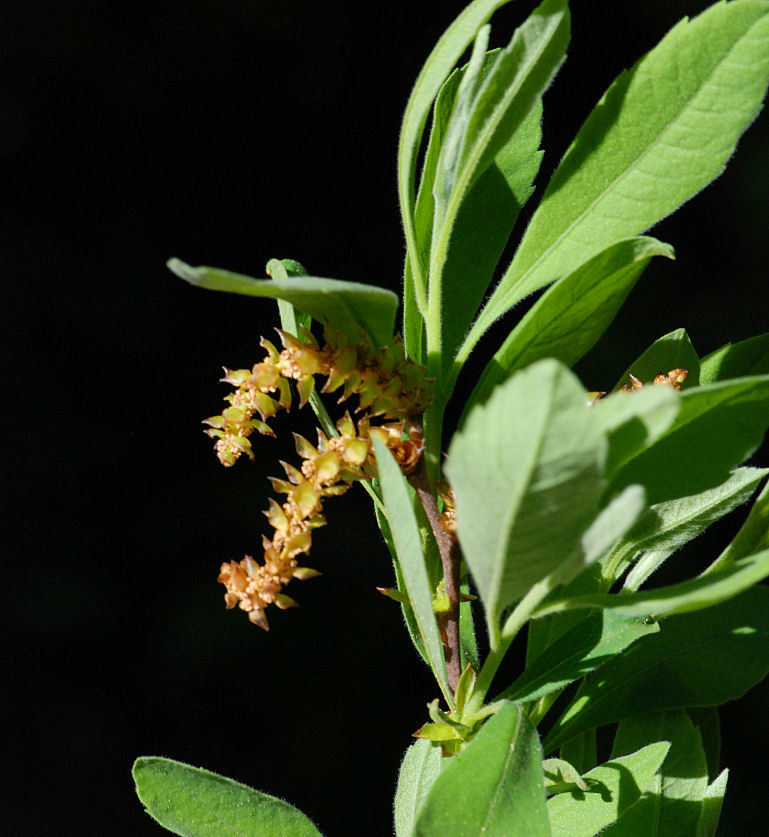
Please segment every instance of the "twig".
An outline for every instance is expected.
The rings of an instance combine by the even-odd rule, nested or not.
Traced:
[[[444,587],[449,606],[443,621],[443,632],[445,640],[445,654],[448,684],[455,692],[461,673],[461,660],[459,626],[460,580],[461,555],[458,542],[455,536],[444,529],[440,523],[437,502],[428,480],[424,460],[421,461],[419,469],[410,478],[424,509],[439,550],[444,576]]]

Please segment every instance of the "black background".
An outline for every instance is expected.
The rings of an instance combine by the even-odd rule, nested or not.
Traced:
[[[275,422],[285,440],[259,442],[256,463],[220,468],[198,421],[221,409],[220,366],[248,366],[260,357],[257,340],[278,322],[273,304],[189,288],[163,267],[170,255],[262,276],[269,257],[298,258],[314,274],[399,288],[403,253],[395,184],[395,152],[401,112],[423,59],[465,1],[375,4],[255,0],[13,4],[3,10],[0,58],[0,260],[8,321],[6,328],[7,553],[4,589],[5,678],[11,711],[5,714],[8,833],[159,834],[134,795],[130,764],[138,754],[166,755],[209,768],[286,798],[310,814],[327,835],[391,834],[391,801],[400,758],[436,690],[408,642],[397,607],[373,589],[391,583],[390,561],[361,490],[327,505],[329,526],[315,535],[312,559],[324,576],[292,591],[302,609],[272,615],[269,635],[251,626],[241,612],[225,612],[216,576],[220,562],[258,550],[272,475],[289,455],[288,428],[312,432],[309,415]],[[767,330],[769,116],[763,113],[744,138],[724,177],[654,232],[677,248],[677,263],[653,263],[604,340],[577,369],[588,388],[609,388],[630,361],[658,336],[683,324],[701,353]],[[575,4],[570,58],[545,101],[543,184],[583,119],[615,74],[653,46],[677,19],[707,7],[703,0],[596,0]],[[722,823],[724,835],[761,831],[764,777],[756,766],[768,739],[769,688],[762,686],[723,710],[724,759],[732,770]],[[716,555],[737,523],[728,523],[679,561],[691,571]],[[498,44],[533,3],[525,1],[499,14]],[[489,350],[511,324],[506,320],[481,347]]]

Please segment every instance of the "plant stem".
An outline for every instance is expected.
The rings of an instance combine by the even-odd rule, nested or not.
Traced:
[[[467,705],[466,713],[469,717],[480,710],[499,667],[510,646],[522,627],[526,624],[534,610],[553,588],[553,584],[549,576],[532,587],[523,599],[519,602],[505,622],[498,640],[493,646],[484,662]]]
[[[460,579],[461,552],[456,537],[444,530],[440,523],[437,501],[429,483],[423,459],[421,467],[411,478],[411,482],[416,491],[428,519],[439,550],[444,576],[444,589],[449,604],[443,624],[445,640],[445,654],[448,682],[451,689],[455,692],[461,673],[461,655],[459,625]]]

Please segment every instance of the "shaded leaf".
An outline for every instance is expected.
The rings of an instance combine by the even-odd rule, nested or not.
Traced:
[[[543,748],[547,754],[582,731],[646,712],[693,706],[715,706],[740,697],[750,688],[763,679],[769,671],[769,588],[757,586],[734,598],[706,610],[671,617],[662,623],[660,632],[642,639],[587,677],[572,701],[550,732]]]
[[[544,357],[555,358],[572,367],[597,341],[611,322],[653,256],[674,257],[670,246],[647,236],[623,240],[611,245],[547,290],[516,326],[487,365],[465,407],[466,413],[472,405],[486,401],[492,390],[514,371]]]
[[[664,760],[669,748],[667,741],[651,744],[632,754],[611,760],[589,771],[583,778],[592,782],[589,792],[576,791],[557,795],[548,800],[547,805],[553,837],[591,837],[617,819],[625,811],[638,803],[644,790],[649,786]]]
[[[712,571],[729,564],[741,558],[769,548],[769,484],[767,484],[756,499],[745,522],[733,540],[709,570]]]
[[[612,558],[620,567],[625,565],[641,552],[647,553],[630,572],[624,586],[635,591],[661,563],[657,561],[647,561],[650,552],[662,552],[666,557],[701,533],[714,522],[746,502],[769,470],[745,467],[736,469],[721,486],[699,494],[654,505],[640,518],[613,553]]]
[[[311,316],[319,322],[327,322],[356,342],[360,339],[361,328],[377,346],[386,345],[392,338],[398,299],[394,293],[376,286],[308,276],[296,277],[266,281],[215,268],[190,266],[178,259],[171,259],[167,265],[176,275],[194,285],[208,289],[259,297],[265,297],[285,300],[302,312]]]
[[[709,607],[737,596],[748,588],[769,576],[769,549],[740,560],[711,573],[704,574],[680,583],[637,593],[622,591],[616,594],[591,594],[560,599],[551,597],[534,612],[534,616],[581,608],[610,609],[617,614],[641,618],[652,616],[659,617],[685,613]]]
[[[729,772],[726,768],[709,786],[703,800],[701,817],[698,826],[697,837],[715,837],[725,794]]]
[[[587,674],[624,650],[641,637],[659,631],[659,625],[631,617],[620,616],[610,611],[588,615],[544,650],[534,661],[529,664],[521,675],[500,697],[520,702],[533,700],[547,693],[558,690]]]
[[[700,365],[700,383],[706,383],[740,377],[756,375],[769,374],[769,332],[734,344],[729,343],[702,359]]]
[[[612,759],[633,752],[650,741],[669,741],[671,746],[659,773],[657,793],[641,799],[637,805],[613,827],[606,831],[606,835],[654,834],[660,837],[677,837],[696,834],[702,808],[702,799],[708,787],[707,765],[699,733],[686,713],[679,709],[633,717],[621,721],[615,736],[612,752]]]
[[[653,504],[699,493],[722,484],[727,478],[731,469],[742,462],[758,447],[769,422],[769,375],[714,383],[680,392],[680,410],[670,429],[660,438],[624,464],[612,479],[611,492],[631,483],[641,484],[646,488],[648,501]]]

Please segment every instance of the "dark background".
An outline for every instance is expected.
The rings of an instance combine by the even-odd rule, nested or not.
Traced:
[[[403,252],[395,186],[395,152],[401,112],[421,63],[465,1],[375,4],[255,0],[73,3],[11,4],[4,8],[0,38],[0,250],[6,315],[8,526],[4,593],[5,678],[11,711],[5,714],[7,784],[3,818],[14,834],[159,834],[134,795],[130,764],[140,754],[164,755],[202,765],[288,799],[314,818],[326,835],[391,834],[390,809],[399,760],[437,691],[410,646],[397,607],[373,589],[391,583],[390,561],[360,489],[327,506],[329,526],[316,534],[312,560],[324,576],[292,590],[302,609],[270,614],[270,634],[250,626],[242,612],[225,612],[216,576],[220,562],[258,551],[270,483],[290,449],[284,441],[262,440],[255,463],[220,468],[198,421],[221,409],[220,366],[248,366],[260,357],[257,340],[278,322],[274,304],[186,287],[163,267],[170,255],[262,276],[269,257],[298,258],[315,274],[399,288]],[[577,369],[588,388],[609,388],[629,362],[658,336],[683,324],[700,352],[767,330],[769,116],[764,112],[743,139],[726,175],[654,232],[676,246],[678,261],[653,263],[603,342]],[[654,44],[678,18],[706,8],[702,0],[575,3],[570,58],[545,101],[543,184],[583,119],[612,78]],[[723,710],[724,761],[732,770],[722,823],[724,834],[755,833],[763,827],[763,774],[753,766],[767,745],[769,688],[762,686]],[[717,526],[711,539],[681,556],[681,566],[702,566],[724,546],[739,521]],[[501,43],[533,2],[521,2],[500,14],[495,43]],[[295,415],[275,426],[310,431],[310,417]],[[489,350],[510,325],[505,321],[483,346]]]

